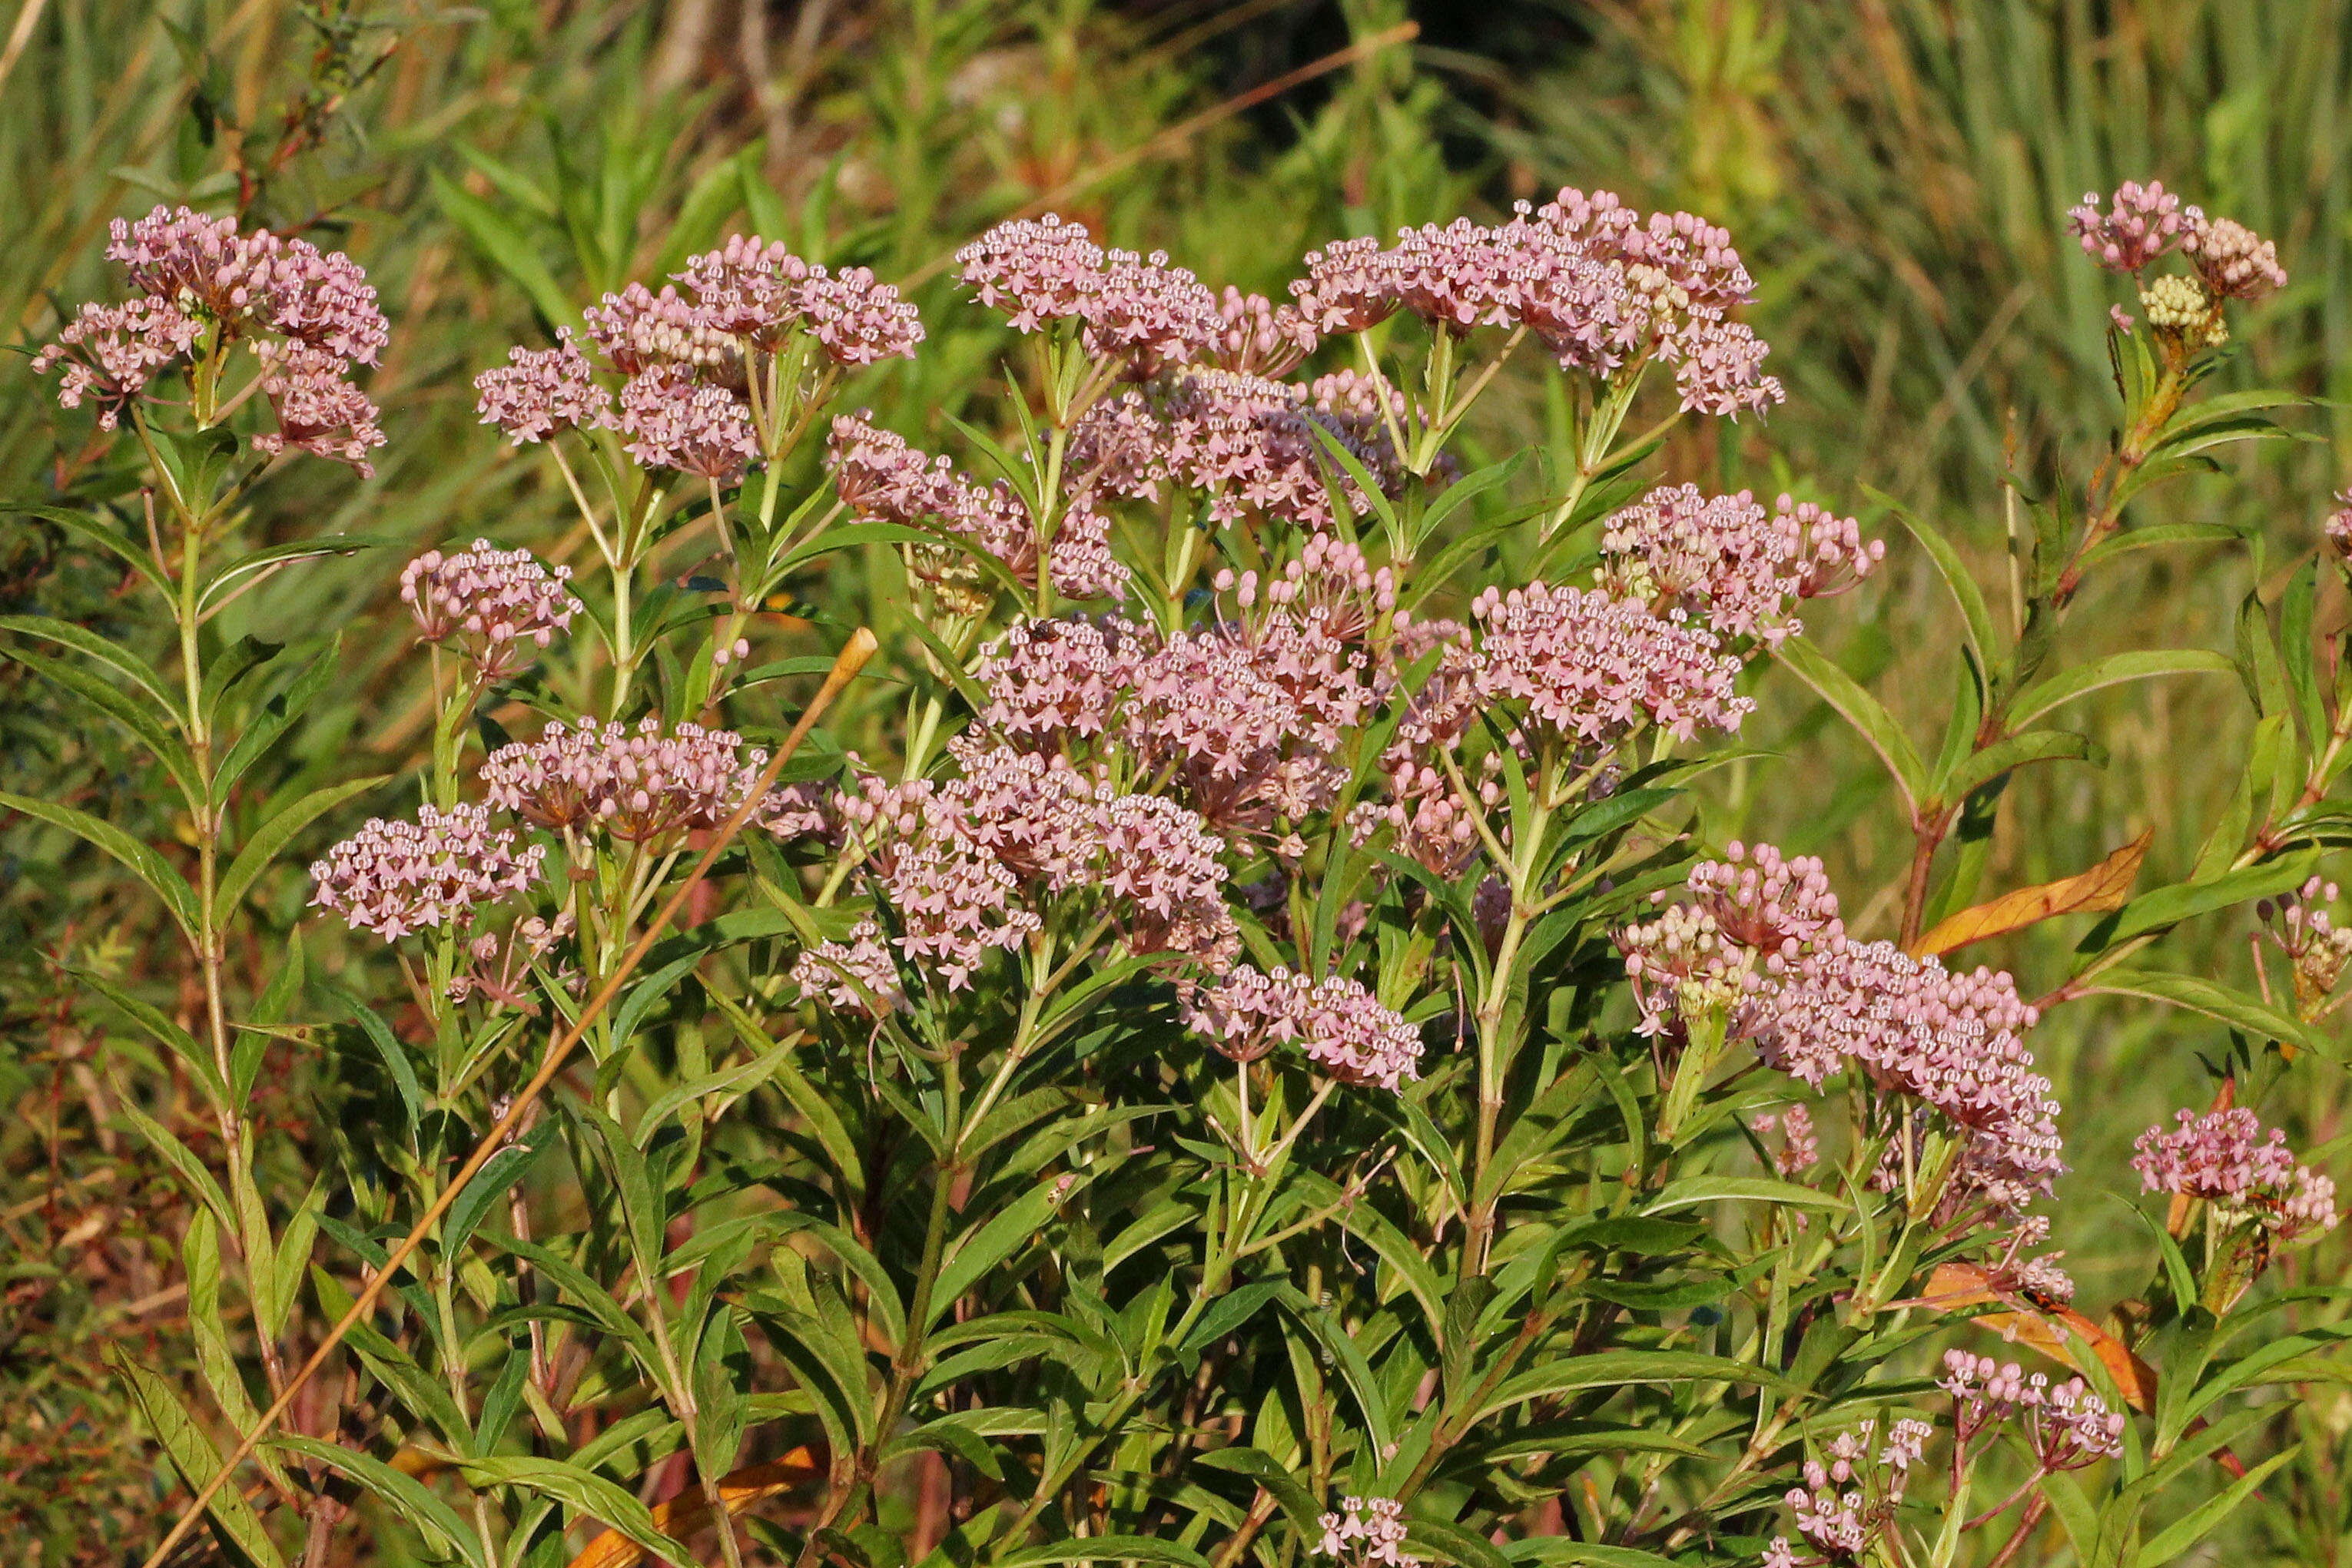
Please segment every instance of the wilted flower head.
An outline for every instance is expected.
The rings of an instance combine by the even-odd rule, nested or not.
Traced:
[[[2175,1130],[2151,1127],[2137,1139],[2134,1168],[2143,1176],[2144,1190],[2166,1192],[2208,1202],[2227,1215],[2253,1219],[2285,1241],[2306,1239],[2332,1228],[2336,1222],[2332,1179],[2295,1162],[2283,1129],[2264,1130],[2252,1110],[2233,1107],[2200,1115],[2186,1109],[2178,1113]]]
[[[482,907],[525,890],[537,878],[545,852],[544,846],[517,847],[514,829],[489,830],[487,806],[463,805],[446,812],[425,805],[415,822],[373,819],[310,868],[315,886],[310,904],[341,914],[352,929],[371,931],[388,942],[425,927],[467,926]]]
[[[475,378],[481,423],[499,426],[516,445],[544,441],[560,430],[605,428],[613,424],[612,396],[593,380],[593,368],[572,337],[569,328],[559,329],[557,346],[545,350],[509,349],[509,365],[483,371]]]
[[[487,539],[477,539],[470,549],[449,557],[436,549],[414,559],[403,570],[400,597],[410,607],[424,640],[437,643],[460,639],[485,679],[502,678],[526,664],[525,643],[544,650],[583,608],[565,585],[572,575],[569,566],[559,566],[551,572],[526,549],[499,550]]]
[[[758,748],[744,750],[739,735],[683,723],[666,735],[657,718],[648,716],[634,728],[583,716],[575,726],[553,723],[534,741],[510,743],[489,755],[479,770],[490,804],[571,835],[603,831],[629,843],[662,841],[688,831],[719,828],[741,805],[768,754]]]

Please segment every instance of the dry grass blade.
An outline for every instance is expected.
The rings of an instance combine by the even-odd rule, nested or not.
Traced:
[[[2042,920],[2067,914],[2113,911],[2126,903],[2154,835],[2151,828],[2083,873],[2053,882],[2018,890],[1952,915],[1924,934],[1911,948],[1914,956],[1939,956],[1967,945],[2028,926]]]
[[[739,806],[713,837],[691,870],[570,1027],[554,1038],[532,1078],[389,1257],[298,1373],[182,1514],[142,1566],[159,1568],[243,1460],[251,1455],[339,1344],[392,1284],[401,1268],[472,1178],[515,1130],[595,1019],[599,1017],[759,806],[817,720],[879,646],[871,631],[860,626],[836,658],[823,685]]]
[[[804,1447],[795,1448],[781,1459],[737,1469],[721,1479],[717,1488],[721,1504],[730,1518],[768,1498],[824,1479],[830,1460]],[[709,1521],[711,1504],[699,1490],[684,1492],[652,1509],[653,1523],[663,1532],[679,1540]],[[644,1547],[618,1531],[607,1530],[570,1562],[569,1568],[632,1568],[646,1555]]]

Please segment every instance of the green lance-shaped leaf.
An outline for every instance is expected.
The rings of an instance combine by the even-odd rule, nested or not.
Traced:
[[[1789,639],[1775,652],[1775,657],[1852,726],[1874,749],[1893,777],[1907,808],[1914,810],[1929,795],[1926,769],[1915,748],[1883,705],[1807,640],[1801,637]]]
[[[317,789],[279,808],[256,830],[240,849],[216,885],[213,915],[215,926],[226,925],[245,895],[295,835],[333,808],[385,782],[391,775],[378,775]]]
[[[201,1490],[214,1479],[221,1469],[220,1453],[169,1383],[140,1364],[123,1345],[109,1340],[102,1350],[116,1372],[127,1382],[151,1431],[191,1489]],[[283,1558],[240,1490],[233,1485],[221,1487],[206,1507],[210,1517],[225,1536],[259,1568],[283,1568]]]
[[[660,1531],[648,1507],[619,1485],[595,1473],[556,1460],[516,1455],[461,1458],[458,1469],[474,1486],[507,1485],[554,1500],[575,1514],[596,1520],[621,1532],[646,1551],[678,1568],[698,1568],[697,1560],[683,1545]]]
[[[478,1536],[447,1502],[415,1479],[369,1455],[311,1437],[280,1433],[273,1437],[272,1444],[340,1471],[407,1520],[440,1552],[475,1568],[487,1568]]]
[[[0,791],[0,805],[62,829],[110,855],[126,866],[158,896],[191,943],[196,942],[200,921],[198,896],[184,878],[155,850],[107,821],[62,804]]]

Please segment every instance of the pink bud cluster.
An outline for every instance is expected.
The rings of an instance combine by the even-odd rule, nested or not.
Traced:
[[[1755,1117],[1754,1127],[1759,1135],[1769,1134],[1777,1128],[1781,1135],[1780,1145],[1770,1154],[1775,1171],[1785,1177],[1801,1176],[1818,1164],[1821,1157],[1818,1138],[1809,1109],[1799,1103],[1783,1112]]]
[[[1613,744],[1646,726],[1689,741],[1701,728],[1735,733],[1754,702],[1735,690],[1741,661],[1722,651],[1718,638],[1679,615],[1655,616],[1643,605],[1596,589],[1552,588],[1539,581],[1507,593],[1490,586],[1472,604],[1480,630],[1470,683],[1485,702],[1521,704],[1530,723],[1576,743]]]
[[[1005,480],[983,486],[954,471],[949,459],[914,449],[901,436],[870,423],[870,410],[835,419],[825,458],[845,504],[861,517],[929,530],[996,559],[1016,580],[1034,581],[1038,559],[1037,528],[1029,509]],[[1069,598],[1124,597],[1128,573],[1108,549],[1108,517],[1089,507],[1066,511],[1047,558],[1055,590]],[[955,549],[912,552],[910,567],[936,585],[959,588],[974,614],[985,610],[995,591]]]
[[[2224,1213],[2253,1218],[2286,1241],[2306,1239],[2332,1228],[2337,1220],[2331,1178],[2296,1163],[2282,1128],[2265,1132],[2252,1111],[2233,1107],[2201,1115],[2184,1110],[2178,1113],[2175,1130],[2151,1127],[2137,1139],[2134,1167],[2142,1175],[2145,1191],[2168,1193],[2210,1203]]]
[[[949,991],[965,989],[992,952],[1016,950],[1043,926],[1042,907],[1065,895],[1094,897],[1115,921],[1130,949],[1221,964],[1235,941],[1233,920],[1223,903],[1220,846],[1190,812],[1160,797],[1120,795],[1058,756],[1049,758],[962,736],[950,746],[961,775],[945,782],[919,779],[891,787],[871,778],[835,797],[830,813],[898,924],[895,945],[907,958],[937,973]],[[877,972],[871,950],[861,955],[854,941],[814,949],[820,961],[843,973]]]
[[[1418,1568],[1419,1560],[1402,1551],[1407,1535],[1401,1501],[1384,1499],[1370,1499],[1345,1497],[1339,1511],[1322,1514],[1318,1521],[1322,1533],[1317,1547],[1318,1555],[1335,1559],[1348,1568]]]
[[[666,843],[685,831],[718,828],[740,806],[768,755],[761,749],[744,750],[740,736],[684,723],[664,735],[658,719],[649,716],[632,729],[616,721],[602,723],[585,716],[573,726],[553,723],[535,741],[509,743],[488,756],[479,772],[489,804],[572,836],[603,831],[627,843]]]
[[[2288,277],[2278,262],[2274,245],[2231,219],[2209,219],[2198,206],[2185,206],[2157,180],[2144,185],[2126,181],[2115,192],[2106,212],[2101,213],[2099,193],[2090,193],[2068,213],[2069,229],[2079,236],[2084,251],[2106,270],[2136,276],[2158,259],[2177,250],[2187,255],[2204,287],[2216,298],[2257,300],[2284,286]]]
[[[1307,256],[1307,277],[1290,286],[1305,321],[1321,334],[1361,331],[1401,308],[1458,338],[1483,325],[1529,330],[1553,352],[1563,369],[1602,377],[1653,358],[1675,366],[1684,408],[1731,417],[1782,400],[1780,383],[1760,371],[1767,347],[1727,312],[1751,299],[1754,285],[1724,231],[1687,213],[1653,214],[1645,223],[1611,193],[1564,190],[1538,210],[1521,203],[1507,223],[1491,228],[1465,219],[1400,231],[1397,245],[1385,250],[1370,239],[1338,242]]]
[[[1127,621],[1026,622],[985,648],[976,675],[992,695],[980,716],[982,724],[1024,747],[1068,751],[1107,737],[1126,747],[1142,774],[1169,777],[1182,798],[1212,825],[1228,833],[1269,834],[1328,807],[1348,778],[1343,742],[1376,700],[1366,655],[1329,632],[1326,612],[1279,605],[1251,620],[1160,635]]]
[[[544,650],[583,608],[566,586],[572,573],[568,566],[559,566],[551,572],[526,549],[499,550],[487,539],[477,539],[470,549],[446,558],[440,550],[429,551],[408,563],[402,574],[400,597],[410,608],[423,640],[434,643],[460,641],[485,681],[507,677],[528,663],[525,643]]]
[[[1808,1459],[1803,1467],[1804,1485],[1786,1491],[1783,1500],[1792,1512],[1800,1535],[1822,1556],[1810,1561],[1841,1563],[1857,1562],[1871,1542],[1889,1527],[1903,1499],[1912,1468],[1920,1461],[1933,1428],[1926,1422],[1906,1417],[1892,1424],[1885,1445],[1871,1454],[1877,1422],[1866,1419],[1830,1442],[1826,1459]],[[1776,1537],[1763,1554],[1767,1568],[1790,1568],[1799,1561],[1789,1540]]]
[[[1332,489],[1336,486],[1355,516],[1369,515],[1373,500],[1332,456],[1325,443],[1334,443],[1362,466],[1383,496],[1402,495],[1407,477],[1377,402],[1352,371],[1324,377],[1304,386],[1245,371],[1202,368],[1182,374],[1154,404],[1139,396],[1099,405],[1081,423],[1076,455],[1080,479],[1120,495],[1151,497],[1167,477],[1208,495],[1207,516],[1228,526],[1261,515],[1317,531],[1333,527]]]
[[[1228,285],[1222,293],[1219,308],[1222,325],[1202,356],[1205,361],[1218,369],[1272,378],[1286,374],[1318,347],[1318,335],[1293,306],[1276,306],[1264,295],[1247,294]]]
[[[2011,1214],[2021,1209],[2063,1169],[2055,1101],[2022,1038],[2039,1018],[2003,972],[1949,972],[1934,957],[1914,959],[1886,942],[1863,943],[1847,936],[1818,860],[1786,860],[1771,845],[1734,846],[1725,862],[1702,862],[1689,876],[1690,902],[1664,905],[1658,919],[1617,933],[1647,1033],[1675,1035],[1702,1009],[1721,1009],[1728,1039],[1750,1039],[1766,1061],[1816,1087],[1850,1066],[1899,1103],[1936,1113],[1963,1138],[1949,1197]],[[1895,1110],[1894,1131],[1906,1126],[1911,1113]]]
[[[122,412],[166,366],[194,350],[208,330],[217,330],[216,347],[249,340],[260,357],[259,389],[277,413],[278,429],[256,438],[256,449],[274,455],[292,447],[348,463],[365,476],[373,472],[365,455],[384,441],[375,405],[346,379],[354,364],[375,365],[389,329],[362,270],[345,255],[263,231],[243,235],[232,218],[206,218],[189,209],[158,206],[138,222],[113,221],[107,257],[122,265],[140,298],[119,307],[88,303],[32,361],[37,374],[67,362],[59,396],[64,407],[96,402],[102,428],[115,429]]]
[[[2043,1472],[2078,1469],[2121,1453],[2126,1417],[2120,1411],[2110,1411],[2078,1376],[2053,1386],[2045,1374],[2025,1375],[2017,1362],[2002,1364],[1957,1349],[1945,1354],[1945,1375],[1937,1384],[1954,1400],[1956,1441],[1965,1448],[2000,1423],[2021,1418],[2026,1440]]]
[[[868,268],[849,267],[834,274],[791,253],[781,242],[763,241],[759,235],[734,235],[719,249],[692,257],[675,277],[696,299],[700,320],[715,331],[772,353],[794,329],[805,332],[830,361],[840,366],[865,366],[890,357],[912,358],[925,334],[915,305],[900,299],[896,287],[878,283]]]
[[[372,932],[388,942],[426,927],[468,926],[484,907],[526,890],[538,877],[546,851],[542,845],[518,848],[514,829],[489,830],[487,806],[463,805],[446,812],[423,806],[416,822],[373,819],[310,868],[315,889],[310,904],[341,914],[352,929]]]
[[[498,425],[516,446],[547,440],[561,430],[610,428],[614,423],[611,395],[593,380],[593,368],[566,327],[559,329],[557,347],[546,350],[509,349],[509,365],[483,371],[475,378],[480,423]]]
[[[1187,269],[1171,267],[1166,253],[1139,254],[1099,247],[1082,225],[1049,214],[1040,220],[1016,219],[992,228],[955,254],[961,276],[983,305],[1005,311],[1015,328],[1026,334],[1062,319],[1078,320],[1088,353],[1121,363],[1129,380],[1149,380],[1168,365],[1195,361],[1227,338],[1231,324],[1217,298]],[[1296,333],[1286,322],[1279,331]]]
[[[2352,563],[2352,489],[2336,494],[2336,509],[2330,513],[2325,521],[2324,531],[2326,540],[2343,560]]]
[[[1318,982],[1277,966],[1268,974],[1245,965],[1236,965],[1223,975],[1191,990],[1184,1009],[1184,1023],[1223,1054],[1240,1061],[1256,1061],[1279,1044],[1296,1041],[1311,1060],[1341,1082],[1399,1091],[1405,1081],[1417,1078],[1423,1046],[1418,1030],[1355,981],[1333,975]]]
[[[1654,613],[1685,612],[1726,637],[1748,637],[1774,646],[1802,628],[1790,612],[1801,601],[1844,591],[1864,580],[1885,556],[1884,541],[1862,542],[1856,523],[1782,494],[1769,514],[1748,491],[1707,498],[1693,485],[1660,487],[1608,519],[1602,538],[1602,581],[1618,596],[1647,601]]]

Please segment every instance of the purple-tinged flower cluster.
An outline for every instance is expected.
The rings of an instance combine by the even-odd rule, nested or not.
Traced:
[[[575,725],[551,724],[536,741],[509,743],[489,755],[478,773],[490,804],[570,836],[603,832],[630,844],[666,843],[685,831],[719,828],[741,805],[768,755],[759,748],[744,749],[739,735],[687,723],[664,735],[658,718],[648,716],[635,727],[584,716]]]
[[[37,373],[66,362],[59,400],[67,408],[95,402],[102,428],[114,429],[125,409],[165,367],[197,350],[213,332],[215,350],[246,340],[257,351],[261,392],[277,412],[278,429],[256,438],[256,449],[273,455],[291,447],[349,463],[364,476],[373,472],[365,455],[383,441],[375,406],[347,380],[354,364],[375,365],[389,330],[362,270],[346,256],[264,231],[240,234],[235,221],[159,205],[135,224],[115,219],[106,256],[122,265],[141,298],[119,306],[87,304],[32,361]]]
[[[1856,522],[1781,495],[1769,514],[1748,491],[1708,498],[1693,485],[1660,487],[1607,519],[1601,541],[1603,581],[1619,596],[1646,601],[1656,614],[1683,612],[1726,637],[1750,637],[1774,646],[1802,629],[1790,612],[1803,600],[1843,592],[1866,578],[1885,555],[1883,541],[1862,541]]]
[[[561,430],[609,428],[614,423],[611,395],[594,380],[592,366],[566,327],[559,329],[557,347],[546,350],[509,349],[509,365],[483,371],[475,378],[480,423],[498,425],[516,446],[547,440]]]
[[[1318,345],[1318,335],[1294,305],[1276,306],[1265,296],[1246,293],[1230,286],[1223,289],[1218,305],[1222,326],[1207,344],[1202,358],[1215,368],[1270,378],[1285,376]]]
[[[1480,628],[1470,684],[1485,702],[1522,704],[1529,722],[1577,744],[1613,744],[1646,725],[1687,742],[1702,728],[1734,733],[1755,703],[1735,689],[1741,664],[1713,634],[1677,616],[1657,617],[1644,605],[1596,589],[1554,588],[1538,581],[1507,592],[1490,586],[1472,604]]]
[[[1689,874],[1689,901],[1671,904],[1659,894],[1659,917],[1616,933],[1647,1034],[1679,1037],[1703,1010],[1720,1009],[1727,1040],[1750,1040],[1766,1062],[1815,1086],[1850,1067],[1901,1103],[1934,1113],[1963,1137],[1943,1207],[1953,1211],[1978,1201],[1997,1212],[2018,1213],[2063,1169],[2055,1101],[2022,1038],[2038,1018],[2004,972],[1949,972],[1934,957],[1914,959],[1886,942],[1863,943],[1848,937],[1818,859],[1784,859],[1774,847],[1733,845],[1724,862],[1703,862]],[[1911,1112],[1895,1112],[1893,1130],[1912,1137]]]
[[[1318,1555],[1335,1559],[1349,1568],[1418,1568],[1419,1560],[1402,1551],[1408,1531],[1403,1521],[1402,1502],[1386,1499],[1368,1500],[1351,1496],[1344,1499],[1339,1511],[1320,1515],[1321,1536],[1317,1547]]]
[[[1096,897],[1130,950],[1221,966],[1236,945],[1235,927],[1223,899],[1222,845],[1193,813],[1161,797],[1119,794],[1061,758],[1024,752],[966,735],[950,744],[961,775],[943,782],[920,779],[892,787],[870,778],[835,796],[827,811],[827,828],[841,834],[897,918],[896,947],[909,960],[935,971],[950,991],[965,989],[992,952],[1017,950],[1044,925],[1040,907],[1066,894]],[[815,949],[823,961],[844,972],[876,971],[872,953],[860,956],[855,943]],[[785,826],[805,826],[798,809],[786,810]]]
[[[1945,1375],[1937,1384],[1954,1400],[1956,1441],[1965,1448],[1995,1426],[2012,1419],[2023,1420],[2024,1435],[2042,1471],[2053,1472],[2076,1469],[2120,1454],[2126,1417],[2119,1411],[2110,1411],[2078,1376],[2053,1386],[2045,1374],[2025,1375],[2017,1362],[2002,1364],[1957,1349],[1945,1354]]]
[[[490,830],[485,805],[461,805],[446,813],[426,805],[415,821],[373,819],[310,868],[315,886],[310,904],[342,915],[352,929],[372,932],[388,942],[426,927],[468,926],[482,908],[526,890],[540,874],[544,846],[517,847],[514,829]]]
[[[2175,1130],[2151,1127],[2137,1140],[2133,1166],[2143,1176],[2144,1189],[2202,1200],[2231,1216],[2252,1218],[2287,1242],[2306,1239],[2331,1229],[2337,1222],[2333,1179],[2296,1163],[2282,1128],[2265,1133],[2254,1113],[2242,1107],[2197,1114],[2186,1109],[2178,1113]]]
[[[997,225],[956,253],[961,277],[983,305],[1005,311],[1013,326],[1024,333],[1042,329],[1051,321],[1075,319],[1082,324],[1085,347],[1099,359],[1121,361],[1128,379],[1147,381],[1169,365],[1196,360],[1227,337],[1229,323],[1217,298],[1187,269],[1172,267],[1163,251],[1145,255],[1097,246],[1083,225],[1049,214],[1041,220],[1018,219]]]
[[[813,998],[835,1011],[874,1017],[906,1009],[908,1005],[895,961],[877,925],[869,917],[854,926],[845,941],[827,941],[803,952],[788,974],[803,995]]]
[[[1566,370],[1604,377],[1653,357],[1674,367],[1684,408],[1729,417],[1782,401],[1781,384],[1760,371],[1767,347],[1727,312],[1751,300],[1754,284],[1723,230],[1688,213],[1654,214],[1645,223],[1612,194],[1564,189],[1539,209],[1520,203],[1510,221],[1492,227],[1465,219],[1402,230],[1393,247],[1365,238],[1328,245],[1306,256],[1307,276],[1290,286],[1303,319],[1324,335],[1364,330],[1402,308],[1459,338],[1484,325],[1536,334]]]
[[[2201,211],[2193,206],[2184,209],[2178,194],[2166,191],[2160,180],[2140,184],[2127,180],[2115,192],[2107,212],[2100,212],[2100,193],[2089,193],[2067,214],[2069,229],[2078,236],[2084,251],[2104,268],[2122,274],[2137,274],[2160,257],[2178,249],[2205,223]]]
[[[1779,1147],[1770,1152],[1775,1171],[1785,1177],[1799,1177],[1814,1167],[1821,1159],[1818,1138],[1810,1110],[1798,1103],[1782,1112],[1755,1117],[1754,1129],[1761,1136],[1778,1130],[1782,1137]]]
[[[477,539],[470,549],[448,557],[435,549],[410,561],[402,573],[400,598],[410,607],[423,640],[434,643],[460,641],[485,680],[504,678],[527,664],[526,643],[544,651],[583,607],[566,586],[572,572],[567,565],[550,570],[526,549],[499,550],[487,539]]]
[[[2157,180],[2144,185],[2126,181],[2115,193],[2106,212],[2101,213],[2099,193],[2090,193],[2068,213],[2068,227],[2079,237],[2084,252],[2106,270],[2135,277],[2162,256],[2179,251],[2189,259],[2209,306],[2221,299],[2258,300],[2285,286],[2288,277],[2277,259],[2275,246],[2233,220],[2209,218],[2198,206],[2185,206]]]
[[[825,458],[844,503],[861,517],[929,530],[956,544],[908,551],[909,569],[950,596],[956,608],[973,615],[983,613],[995,596],[995,585],[966,554],[975,549],[997,560],[1017,581],[1034,581],[1037,574],[1037,528],[1029,509],[1008,483],[1001,479],[984,486],[956,472],[944,455],[935,457],[909,445],[903,437],[870,423],[870,410],[835,418]],[[1066,510],[1049,549],[1048,563],[1055,590],[1068,598],[1124,598],[1128,573],[1108,549],[1108,517],[1089,507]]]
[[[1253,1061],[1284,1042],[1296,1042],[1312,1061],[1340,1082],[1399,1091],[1404,1082],[1417,1078],[1423,1046],[1418,1030],[1355,981],[1333,975],[1318,982],[1277,966],[1268,974],[1237,964],[1223,974],[1190,990],[1183,1013],[1186,1025],[1220,1052],[1238,1061]]]
[[[1912,1468],[1920,1462],[1933,1427],[1914,1417],[1894,1422],[1886,1444],[1872,1454],[1876,1421],[1867,1419],[1831,1441],[1825,1459],[1808,1459],[1803,1468],[1804,1484],[1783,1494],[1801,1536],[1820,1556],[1800,1560],[1787,1537],[1776,1538],[1763,1553],[1766,1568],[1792,1568],[1800,1563],[1856,1563],[1874,1540],[1890,1527],[1903,1499]]]
[[[478,935],[466,947],[468,967],[452,977],[446,990],[450,1000],[462,1004],[478,995],[494,1007],[513,1007],[537,1017],[538,1008],[528,993],[532,969],[548,959],[558,945],[574,934],[575,919],[568,911],[560,913],[551,920],[534,915],[517,921],[502,935],[493,932]],[[557,984],[576,990],[582,979],[577,970],[565,967],[552,977]]]
[[[2257,301],[2285,286],[2288,275],[2277,261],[2275,245],[2230,219],[2215,219],[2193,230],[2183,241],[2182,249],[2189,256],[2200,279],[2216,298]]]
[[[719,334],[744,340],[761,351],[775,352],[793,330],[804,331],[835,365],[858,367],[893,357],[911,358],[925,334],[915,305],[900,299],[896,287],[878,283],[868,268],[850,267],[835,274],[756,235],[734,235],[719,249],[692,257],[674,277],[693,296],[699,323]]]
[[[629,379],[620,393],[617,426],[627,438],[625,451],[648,468],[667,468],[724,485],[739,480],[761,454],[748,406],[726,387],[700,382],[684,364],[654,367]]]

